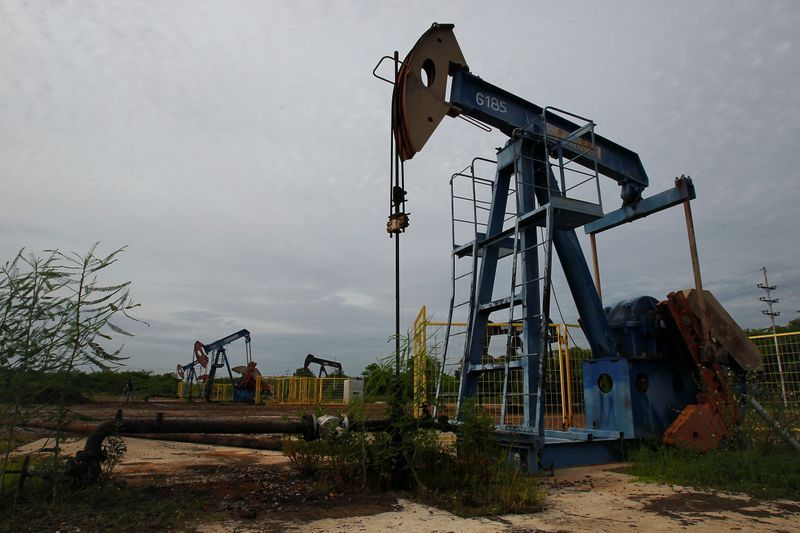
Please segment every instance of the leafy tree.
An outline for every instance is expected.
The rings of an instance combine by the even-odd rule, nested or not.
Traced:
[[[68,401],[80,368],[110,369],[123,364],[122,345],[112,350],[105,346],[115,335],[132,336],[118,324],[120,319],[137,320],[128,314],[140,304],[133,303],[129,292],[130,282],[106,284],[100,282],[99,276],[116,261],[124,247],[104,256],[96,254],[97,243],[84,255],[50,250],[42,257],[26,254],[24,249],[0,268],[0,374],[7,398],[0,408],[0,415],[4,421],[5,454],[0,464],[0,487],[3,482],[16,427],[36,412],[44,412],[40,406],[31,405],[33,400],[49,403],[47,413],[55,419],[57,428],[53,465],[58,464],[59,444],[63,437],[61,429],[69,415]],[[35,388],[39,382],[31,377],[47,372],[52,378],[46,391]]]
[[[296,377],[315,377],[314,373],[309,369],[304,367],[301,367],[296,369],[293,375]]]
[[[776,325],[775,332],[778,333],[786,333],[800,331],[800,315],[789,321],[784,325]],[[762,328],[749,328],[744,331],[748,336],[767,335],[773,333],[771,326],[769,326]],[[800,311],[796,312],[800,314]]]
[[[392,361],[382,361],[368,364],[362,372],[364,380],[365,396],[368,400],[373,400],[378,398],[383,399],[389,394],[391,384],[393,377]]]

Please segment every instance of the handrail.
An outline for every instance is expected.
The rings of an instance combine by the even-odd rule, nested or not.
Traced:
[[[794,332],[788,332],[773,334],[765,334],[761,335],[749,336],[749,340],[755,340],[767,338],[782,337],[793,336],[800,335],[800,331],[796,331]]]

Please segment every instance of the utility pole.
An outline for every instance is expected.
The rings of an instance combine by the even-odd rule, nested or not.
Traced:
[[[780,352],[776,329],[775,318],[781,314],[773,310],[773,304],[778,302],[779,298],[772,298],[771,292],[776,290],[776,286],[770,286],[768,280],[766,267],[762,266],[761,270],[764,278],[764,283],[758,283],[757,287],[765,291],[766,295],[759,298],[761,302],[767,303],[768,309],[762,311],[763,314],[770,317],[776,356],[780,381],[782,398],[785,408],[787,405],[786,392]]]

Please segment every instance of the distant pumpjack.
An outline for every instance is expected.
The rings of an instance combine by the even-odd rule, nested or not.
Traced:
[[[318,377],[322,377],[324,372],[325,377],[328,377],[327,367],[329,367],[338,370],[338,374],[342,374],[342,367],[341,363],[316,357],[314,354],[307,354],[304,364],[304,369],[309,371],[309,365],[315,363],[319,365],[319,370]]]

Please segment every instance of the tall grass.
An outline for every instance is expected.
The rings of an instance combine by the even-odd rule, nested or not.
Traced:
[[[629,471],[642,480],[656,482],[684,485],[693,487],[746,493],[755,497],[800,499],[800,463],[796,452],[780,451],[767,454],[753,449],[732,449],[714,450],[701,455],[674,448],[661,447],[656,449],[642,447],[631,454],[633,464]]]
[[[764,498],[787,498],[800,500],[800,454],[792,448],[767,424],[756,413],[749,411],[746,416],[735,441],[727,443],[724,447],[700,455],[679,449],[663,447],[642,447],[631,454],[632,465],[629,471],[641,480],[747,493],[752,496]],[[795,411],[779,408],[771,408],[770,414],[797,437],[800,429],[800,415]]]

